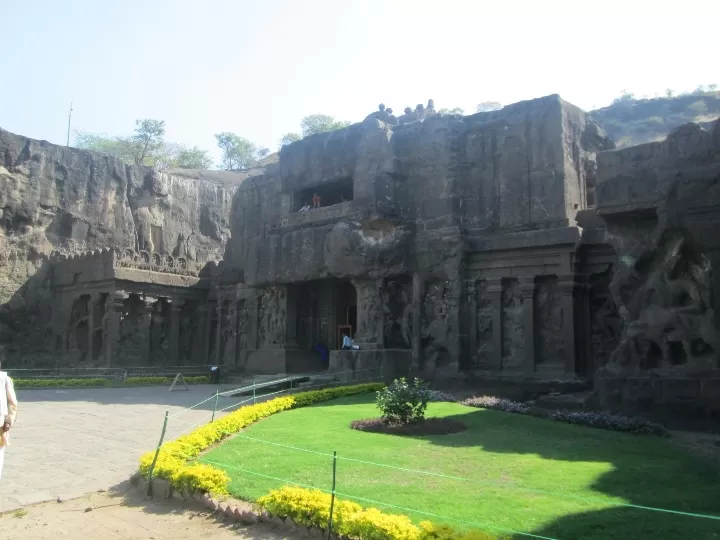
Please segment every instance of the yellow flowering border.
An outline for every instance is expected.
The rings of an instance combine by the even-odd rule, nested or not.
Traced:
[[[282,411],[306,406],[342,397],[376,391],[385,387],[383,383],[364,384],[304,392],[289,396],[280,397],[261,403],[242,407],[213,422],[200,427],[181,437],[162,446],[152,476],[168,480],[175,490],[198,491],[221,495],[227,494],[227,489],[230,479],[226,472],[213,466],[192,462],[205,450],[257,421]],[[147,477],[154,458],[155,450],[143,455],[140,459],[140,474]]]

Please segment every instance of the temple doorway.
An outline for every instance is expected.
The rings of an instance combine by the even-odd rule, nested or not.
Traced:
[[[357,297],[355,287],[348,280],[330,279],[294,284],[290,286],[290,302],[295,304],[295,342],[298,347],[309,352],[317,352],[317,345],[322,345],[329,350],[339,349],[342,345],[342,336],[345,332],[354,337],[357,327]]]

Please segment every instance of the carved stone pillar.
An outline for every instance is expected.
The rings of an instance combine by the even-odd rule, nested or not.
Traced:
[[[382,280],[352,280],[357,292],[357,324],[358,328],[355,338],[355,342],[363,349],[374,349],[382,347],[384,311],[381,297]]]
[[[558,289],[561,299],[561,306],[563,315],[564,369],[565,373],[572,374],[577,373],[576,358],[575,329],[576,322],[575,297],[577,283],[573,274],[559,276]],[[577,322],[582,325],[582,320]]]
[[[91,363],[93,360],[93,349],[95,325],[94,315],[95,305],[99,297],[98,293],[92,293],[89,295],[88,306],[88,314],[87,323],[88,327],[87,346],[87,358]]]
[[[224,314],[225,310],[223,301],[219,301],[215,308],[217,321],[216,326],[214,364],[220,366],[223,362],[223,334]]]
[[[169,355],[168,364],[173,365],[173,366],[182,364],[182,359],[180,353],[180,319],[182,314],[182,310],[185,300],[169,300],[171,312],[170,329]]]
[[[105,352],[105,365],[110,368],[113,364],[113,355],[117,353],[120,342],[121,319],[124,306],[124,301],[129,298],[129,295],[123,291],[115,291],[110,293],[107,300],[106,309],[103,325]]]
[[[493,339],[492,355],[490,365],[491,369],[502,370],[503,340],[503,313],[502,294],[503,288],[501,279],[487,280],[487,294],[492,306],[492,341]]]
[[[523,300],[523,317],[525,341],[525,355],[523,363],[523,371],[530,372],[535,372],[536,347],[534,317],[535,317],[535,294],[536,286],[534,278],[527,278],[520,281],[520,289]]]
[[[466,283],[466,299],[467,321],[465,325],[467,338],[467,352],[468,362],[465,368],[469,369],[477,365],[477,289],[475,280],[471,280]]]
[[[217,306],[217,302],[208,302],[207,311],[203,332],[204,345],[203,350],[204,358],[203,363],[211,364],[216,361],[214,356],[211,357],[213,349],[212,323],[216,314]]]
[[[142,335],[142,339],[143,349],[141,355],[141,365],[149,365],[152,361],[152,352],[151,329],[153,314],[156,308],[157,298],[148,296],[143,297],[144,306],[140,321],[140,331]]]
[[[194,349],[193,356],[197,365],[203,365],[207,364],[207,344],[206,337],[208,314],[208,306],[205,304],[199,304],[197,307],[197,321],[195,329]]]
[[[424,282],[421,276],[416,273],[413,277],[412,308],[412,362],[414,370],[419,371],[422,360],[421,331],[424,288]]]

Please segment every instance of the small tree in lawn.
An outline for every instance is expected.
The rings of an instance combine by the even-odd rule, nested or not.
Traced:
[[[376,404],[382,413],[383,422],[393,424],[408,424],[423,420],[428,403],[431,397],[431,392],[424,382],[416,378],[411,384],[404,378],[395,380],[389,387],[377,392]]]

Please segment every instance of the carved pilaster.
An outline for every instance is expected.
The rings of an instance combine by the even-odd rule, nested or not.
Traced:
[[[471,280],[466,283],[467,309],[468,320],[466,325],[467,331],[468,363],[468,368],[477,365],[477,289],[475,280]]]
[[[491,363],[491,369],[502,370],[503,340],[503,310],[502,297],[503,287],[501,279],[487,280],[487,294],[492,306],[492,337],[493,343]]]
[[[575,330],[576,320],[575,299],[576,289],[579,285],[576,280],[573,274],[559,276],[558,291],[561,297],[561,306],[563,314],[564,370],[567,373],[576,373],[577,369],[576,360],[576,355]],[[577,324],[581,325],[583,321],[577,321]]]
[[[197,316],[197,323],[195,328],[194,351],[193,356],[197,365],[203,365],[207,364],[207,343],[206,339],[208,315],[208,306],[204,304],[201,304],[197,306],[196,318]]]
[[[369,349],[373,349],[381,347],[382,341],[384,312],[381,294],[382,280],[352,280],[357,292],[357,323],[358,327],[355,338],[355,342],[362,348]]]
[[[413,367],[416,371],[420,369],[422,358],[421,335],[422,316],[424,287],[424,282],[421,276],[416,273],[413,277],[412,308],[412,361]]]
[[[87,321],[88,325],[87,348],[87,359],[92,362],[94,360],[93,355],[93,348],[95,329],[95,319],[94,315],[95,307],[99,297],[98,293],[92,293],[89,295],[88,306],[88,316]]]
[[[534,278],[528,278],[520,281],[520,289],[523,300],[523,317],[525,341],[525,355],[523,363],[523,370],[527,372],[535,372],[536,351],[535,328],[534,320],[535,316],[535,298],[536,286]]]
[[[172,365],[182,365],[182,359],[180,353],[180,319],[182,314],[182,310],[185,300],[169,300],[171,313],[170,328],[169,358],[168,363]]]
[[[220,300],[215,308],[216,316],[215,350],[214,361],[215,365],[221,365],[223,362],[222,354],[223,350],[223,326],[225,323],[224,319],[225,311],[223,304]]]
[[[110,368],[113,364],[113,355],[117,353],[120,340],[121,319],[125,300],[129,298],[129,295],[123,291],[114,291],[108,296],[103,324],[103,328],[105,351],[105,365]]]
[[[146,296],[143,299],[144,306],[140,321],[140,326],[139,330],[142,335],[143,350],[141,356],[141,365],[148,365],[152,363],[152,352],[151,329],[153,317],[158,299],[154,297]]]

